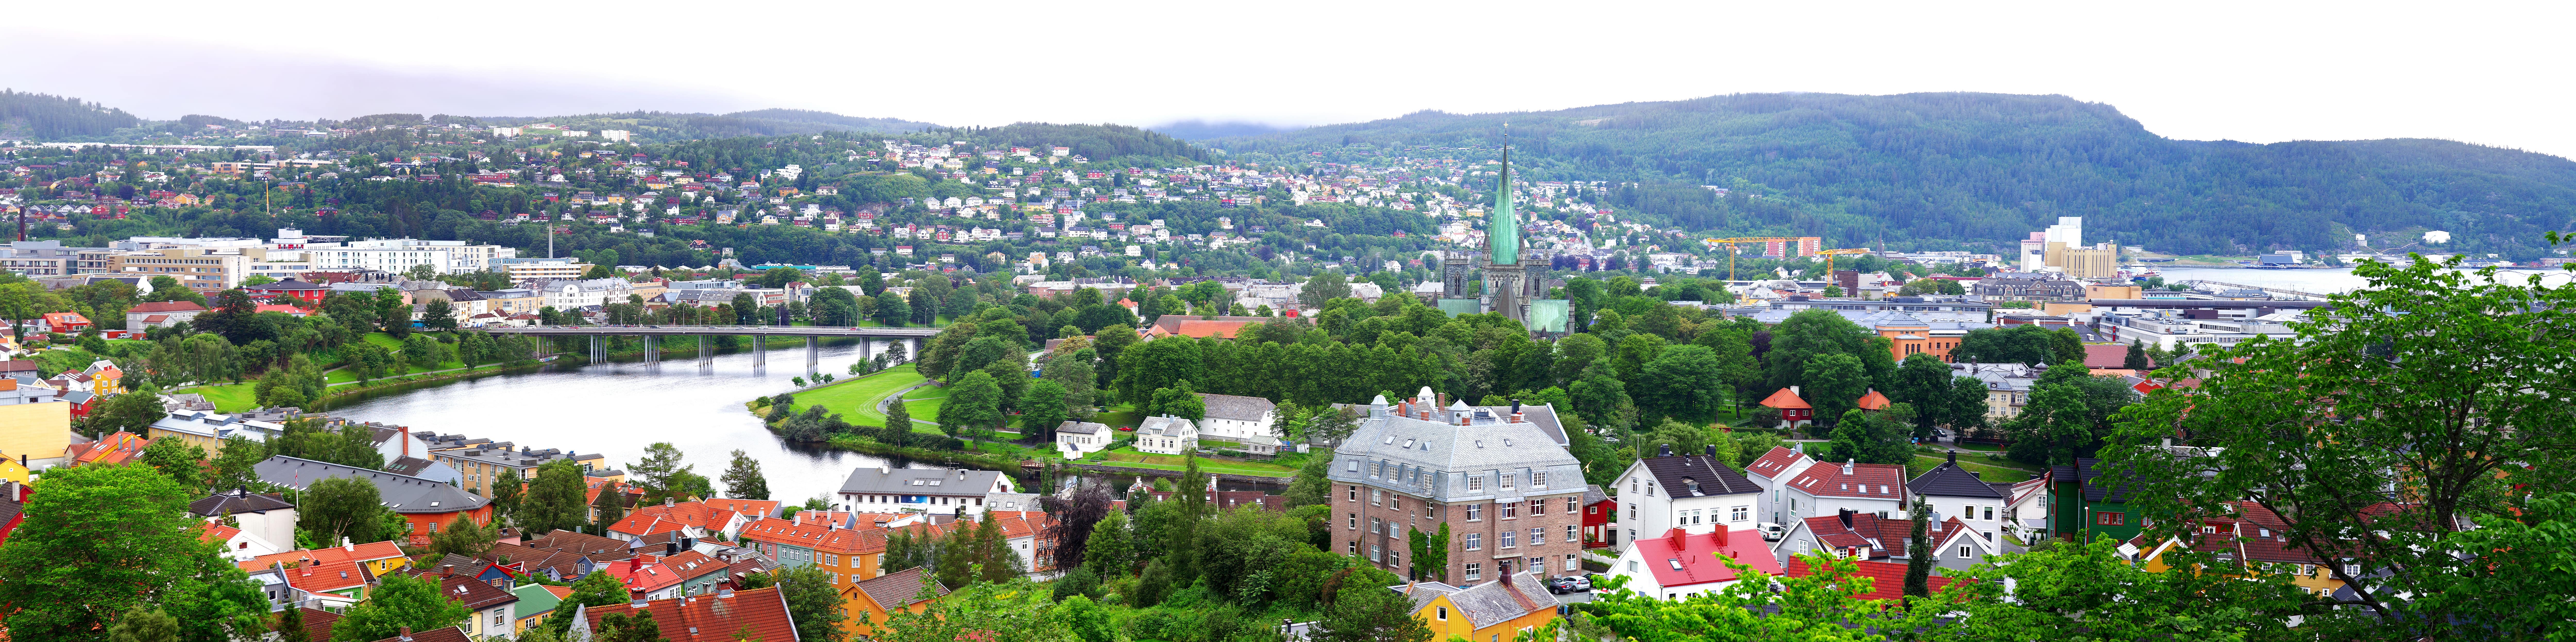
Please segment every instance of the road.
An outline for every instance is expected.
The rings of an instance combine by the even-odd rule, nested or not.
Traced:
[[[830,327],[806,326],[757,326],[749,325],[727,326],[625,325],[621,326],[559,326],[491,327],[484,329],[494,333],[534,336],[763,336],[925,338],[937,335],[942,329],[923,327]]]

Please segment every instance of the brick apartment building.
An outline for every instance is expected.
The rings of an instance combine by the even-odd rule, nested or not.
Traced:
[[[1535,572],[1543,576],[1580,573],[1582,500],[1587,490],[1579,461],[1566,449],[1564,432],[1551,406],[1474,407],[1458,402],[1445,405],[1426,387],[1418,396],[1390,405],[1382,395],[1373,401],[1351,437],[1336,453],[1329,477],[1333,484],[1333,549],[1406,576],[1409,530],[1436,532],[1444,522],[1451,530],[1445,581],[1464,586],[1500,579],[1512,573]]]

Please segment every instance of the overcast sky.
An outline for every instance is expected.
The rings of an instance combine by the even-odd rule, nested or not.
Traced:
[[[1031,121],[1155,124],[1190,118],[1309,125],[1377,119],[1429,108],[1464,113],[1535,110],[1749,92],[1799,91],[1866,94],[1942,91],[2060,94],[2113,105],[2168,138],[2262,141],[2430,137],[2576,156],[2576,127],[2570,127],[2570,5],[2191,3],[1890,3],[1706,3],[1109,2],[705,3],[567,4],[527,2],[22,4],[11,10],[13,63],[0,70],[0,86],[93,99],[159,120],[196,112],[244,119],[340,117],[389,112],[535,116],[620,110],[713,111],[787,107],[969,126]]]

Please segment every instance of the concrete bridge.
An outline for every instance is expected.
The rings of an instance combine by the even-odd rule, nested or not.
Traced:
[[[936,335],[941,329],[922,327],[830,327],[806,326],[751,326],[611,325],[607,326],[560,326],[492,327],[484,330],[497,334],[515,334],[543,339],[559,337],[587,337],[589,341],[589,359],[594,362],[605,361],[608,355],[606,336],[629,336],[650,340],[668,336],[698,336],[698,360],[701,365],[712,365],[713,353],[707,336],[750,336],[755,337],[796,336],[805,338],[807,356],[804,373],[814,372],[819,363],[819,339],[827,337],[861,338],[861,359],[870,359],[875,339],[906,340],[905,358],[917,357],[923,340]],[[766,366],[766,341],[753,341],[754,365]],[[658,349],[648,350],[647,362],[660,362],[662,352]]]

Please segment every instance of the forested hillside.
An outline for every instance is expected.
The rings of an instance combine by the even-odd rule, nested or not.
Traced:
[[[2088,236],[2174,253],[2230,253],[2269,249],[2325,250],[2349,247],[2354,233],[2370,234],[2375,246],[2435,228],[2453,233],[2453,248],[2534,257],[2542,230],[2570,228],[2576,217],[2576,162],[2553,156],[2439,140],[2301,141],[2264,145],[2164,139],[2110,106],[2057,96],[1941,93],[1900,95],[1746,94],[1670,102],[1606,105],[1549,112],[1463,115],[1427,111],[1393,119],[1207,141],[1238,155],[1356,157],[1362,154],[1406,155],[1405,147],[1495,147],[1508,120],[1519,166],[1528,180],[1598,180],[1642,183],[1608,197],[1658,221],[1708,231],[1773,230],[1826,235],[1831,244],[1937,248],[1955,240],[1979,247],[2018,239],[2059,216],[2086,215]],[[1740,188],[1724,200],[1699,185]]]
[[[93,136],[107,134],[119,128],[135,127],[141,120],[126,112],[73,98],[0,89],[0,140],[20,137],[49,139],[76,136]]]

